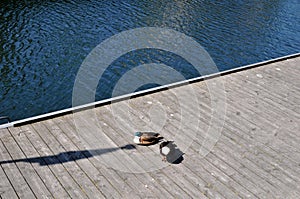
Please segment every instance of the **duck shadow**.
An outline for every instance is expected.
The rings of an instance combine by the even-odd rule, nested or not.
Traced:
[[[5,164],[21,162],[35,163],[39,163],[40,166],[45,166],[49,165],[60,164],[77,160],[90,158],[95,156],[99,156],[106,153],[110,153],[119,150],[132,150],[137,148],[132,144],[128,144],[120,147],[109,148],[99,149],[88,150],[70,151],[60,153],[55,155],[43,156],[28,158],[9,160],[0,161],[0,165]]]

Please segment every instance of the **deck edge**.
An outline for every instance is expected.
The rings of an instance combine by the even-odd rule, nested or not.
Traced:
[[[112,103],[142,96],[158,92],[168,89],[178,87],[192,83],[194,83],[218,77],[223,76],[242,71],[262,66],[269,64],[294,58],[299,57],[300,53],[293,54],[272,59],[243,66],[213,74],[207,75],[186,80],[174,83],[153,88],[141,91],[120,96],[102,100],[87,104],[69,108],[64,109],[36,116],[23,119],[0,125],[0,129],[19,126],[53,118],[64,115],[71,114],[69,113],[80,111],[97,107],[105,105]]]

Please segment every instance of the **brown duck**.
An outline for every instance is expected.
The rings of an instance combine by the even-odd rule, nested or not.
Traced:
[[[135,135],[133,142],[140,145],[149,145],[154,144],[158,142],[163,138],[159,133],[151,132],[136,132]]]

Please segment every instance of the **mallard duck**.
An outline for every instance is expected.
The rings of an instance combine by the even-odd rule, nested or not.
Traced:
[[[160,144],[159,149],[160,147],[160,153],[163,157],[162,161],[168,162],[174,164],[179,164],[183,159],[183,155],[184,153],[178,149],[176,144],[174,144],[174,141],[164,141]]]
[[[149,132],[136,132],[134,138],[133,142],[137,144],[144,145],[149,145],[154,144],[158,142],[163,138],[159,133]]]

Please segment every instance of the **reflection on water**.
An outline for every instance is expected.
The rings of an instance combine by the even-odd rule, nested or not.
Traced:
[[[0,115],[7,115],[14,120],[20,119],[65,108],[71,107],[72,89],[76,74],[83,60],[90,51],[103,40],[115,34],[125,30],[141,27],[150,26],[172,28],[194,38],[198,42],[208,51],[220,70],[224,70],[277,57],[299,52],[300,34],[299,15],[300,5],[297,0],[250,1],[245,3],[240,1],[223,1],[219,2],[211,1],[124,1],[120,2],[108,1],[40,1],[6,1],[0,2],[0,45],[1,49],[0,64]],[[126,54],[115,61],[101,78],[102,84],[98,87],[96,99],[98,100],[110,97],[115,82],[128,70],[141,64],[152,63],[162,63],[169,65],[182,73],[184,77],[191,78],[198,75],[186,60],[170,53],[152,49],[145,49]]]

